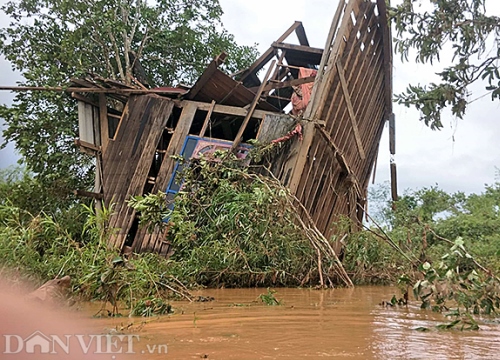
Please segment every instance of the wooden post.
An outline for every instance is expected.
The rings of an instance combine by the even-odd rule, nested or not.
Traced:
[[[208,111],[205,119],[201,130],[199,134],[200,137],[204,137],[206,130],[210,121],[211,121],[210,119],[213,111],[216,104],[215,100],[212,100],[210,107]]]
[[[239,144],[241,140],[243,134],[247,126],[249,121],[252,116],[257,105],[266,83],[276,63],[276,60],[273,60],[260,86],[248,111],[238,132],[235,138],[232,146],[231,151],[234,151]]]
[[[390,165],[391,181],[391,192],[393,202],[398,200],[397,183],[397,170],[396,165],[393,161]]]
[[[103,153],[105,152],[109,141],[108,117],[107,106],[106,95],[103,93],[99,93],[99,111],[100,133],[100,143]]]
[[[395,155],[396,153],[396,138],[395,121],[395,115],[392,113],[389,118],[389,139],[390,151],[391,155]]]

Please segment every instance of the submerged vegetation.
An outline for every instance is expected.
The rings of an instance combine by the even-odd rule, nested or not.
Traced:
[[[398,202],[379,207],[367,230],[350,236],[347,242],[344,264],[356,283],[399,284],[404,293],[413,293],[415,300],[420,302],[421,308],[443,313],[452,320],[438,328],[478,329],[477,316],[495,316],[500,314],[500,280],[496,274],[500,274],[500,183],[485,187],[484,193],[467,195],[461,192],[449,194],[435,187],[406,192]],[[385,188],[372,189],[372,199],[380,200],[386,197]]]

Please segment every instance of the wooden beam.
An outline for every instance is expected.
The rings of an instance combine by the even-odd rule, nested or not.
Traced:
[[[71,97],[79,101],[81,101],[93,106],[98,107],[99,107],[99,104],[94,101],[93,101],[86,96],[81,95],[76,93],[71,93]]]
[[[316,93],[321,82],[324,74],[324,69],[330,55],[330,52],[340,20],[343,10],[345,6],[345,0],[340,0],[336,12],[332,21],[331,25],[324,48],[324,52],[319,66],[319,70],[317,76],[317,80],[313,88],[311,95],[310,108],[312,108]],[[310,113],[307,115],[310,116]]]
[[[282,50],[280,56],[278,58],[278,64],[275,69],[275,70],[270,78],[270,81],[280,81],[281,79],[279,77],[281,70],[280,65],[283,61],[285,57],[286,53],[286,50]],[[266,87],[264,87],[263,93],[266,95],[268,95],[270,90],[266,90]]]
[[[339,76],[343,93],[347,106],[355,139],[359,154],[363,161],[366,157],[358,127],[355,114],[348,89],[347,83],[345,77],[345,76],[343,67],[339,59],[336,64]]]
[[[233,142],[231,149],[232,152],[236,149],[240,142],[244,132],[248,124],[248,123],[252,116],[259,101],[265,85],[271,74],[274,69],[277,60],[273,60],[267,72],[261,85],[258,90],[246,115]]]
[[[99,112],[100,130],[101,144],[102,152],[105,152],[109,142],[109,136],[107,103],[105,94],[101,93],[99,96]]]
[[[308,83],[314,82],[315,80],[315,76],[311,76],[309,77],[308,77],[281,82],[271,83],[265,86],[263,92],[268,91],[274,89],[279,89],[283,88],[296,86]]]
[[[237,116],[245,117],[247,113],[247,109],[240,107],[216,104],[213,109],[213,113],[230,115]],[[184,100],[179,103],[179,107],[185,108],[188,104],[192,104],[200,110],[205,111],[209,111],[210,107],[211,107],[211,103],[200,102],[196,101],[188,100]],[[253,117],[257,118],[261,118],[268,114],[280,114],[280,112],[275,112],[256,109]]]
[[[375,156],[372,169],[372,185],[376,184],[375,183],[376,177],[376,173],[378,161],[379,150],[380,148],[378,143],[377,145],[377,149],[375,153]]]
[[[0,86],[0,91],[41,91],[58,92],[93,93],[116,94],[172,94],[172,91],[168,90],[160,89],[151,89],[143,90],[145,89],[117,88],[100,88],[96,87],[92,88],[66,87],[47,87],[25,86]]]
[[[90,154],[95,155],[99,152],[101,151],[101,147],[81,140],[79,139],[74,139],[74,143],[81,148],[84,152],[89,153],[90,150]]]
[[[309,46],[309,44],[302,22],[300,22],[300,24],[296,29],[295,31],[300,44],[300,45]]]
[[[305,53],[313,54],[318,55],[322,55],[323,53],[323,49],[300,45],[295,45],[286,43],[278,42],[273,42],[271,47],[275,48],[285,50],[299,51]]]
[[[345,158],[339,149],[334,142],[330,135],[325,131],[323,127],[316,125],[316,127],[319,131],[322,136],[323,136],[330,147],[331,147],[335,154],[335,156],[340,165],[344,172],[348,174],[352,173],[348,164]]]
[[[74,195],[84,197],[92,198],[98,200],[102,200],[103,198],[103,194],[101,193],[91,192],[83,190],[75,190],[73,191]]]

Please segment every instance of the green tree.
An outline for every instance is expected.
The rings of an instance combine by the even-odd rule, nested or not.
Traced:
[[[181,82],[192,84],[212,58],[223,51],[228,52],[227,71],[243,68],[253,61],[256,55],[255,47],[237,45],[232,35],[225,31],[221,22],[222,10],[217,0],[159,0],[154,2],[123,0],[106,1],[88,0],[50,0],[42,2],[34,0],[19,0],[9,2],[1,8],[11,18],[11,23],[0,31],[0,52],[24,78],[22,85],[35,86],[57,86],[67,84],[71,78],[80,76],[89,72],[128,83],[132,82],[133,70],[139,59],[146,75],[141,80],[151,86],[176,84]],[[3,137],[13,142],[29,169],[36,173],[43,183],[59,189],[63,193],[90,184],[91,163],[89,158],[79,153],[72,142],[77,133],[76,104],[68,94],[45,92],[18,93],[12,106],[0,106],[0,117],[5,119],[7,126]]]
[[[421,112],[421,119],[432,129],[442,129],[441,113],[444,108],[451,107],[452,115],[463,118],[470,99],[469,89],[471,84],[480,81],[486,82],[486,88],[491,94],[493,100],[500,98],[500,75],[498,67],[500,56],[500,17],[487,15],[485,0],[403,0],[399,5],[389,8],[389,14],[396,29],[395,50],[400,53],[403,61],[408,61],[412,49],[416,52],[416,62],[432,64],[438,62],[444,49],[451,49],[453,57],[452,64],[438,73],[439,82],[426,85],[410,85],[405,92],[396,96],[396,100],[407,107],[414,106]]]

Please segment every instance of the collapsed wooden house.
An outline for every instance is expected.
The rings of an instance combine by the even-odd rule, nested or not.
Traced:
[[[90,195],[102,198],[106,205],[114,204],[114,213],[110,220],[110,227],[119,229],[110,242],[117,247],[130,246],[136,251],[152,251],[167,254],[169,249],[164,230],[158,229],[152,233],[139,227],[136,212],[125,203],[132,196],[165,191],[170,201],[180,186],[175,180],[177,164],[171,155],[181,155],[188,159],[215,149],[229,149],[244,158],[249,149],[244,143],[252,138],[266,143],[283,136],[293,129],[302,136],[291,137],[286,151],[270,164],[273,174],[301,201],[303,214],[313,220],[317,228],[328,238],[335,232],[332,223],[341,216],[348,216],[358,222],[362,221],[369,178],[375,163],[383,128],[387,121],[392,121],[390,128],[394,129],[394,119],[392,115],[392,52],[390,29],[387,22],[385,0],[342,0],[334,17],[325,48],[321,49],[310,47],[302,23],[296,22],[249,68],[229,76],[218,68],[225,57],[220,56],[211,63],[192,87],[147,89],[95,77],[75,80],[72,86],[80,88],[74,95],[79,101],[79,124],[80,138],[75,141],[83,150],[96,155],[97,171],[95,193]],[[294,31],[300,44],[286,42]],[[257,75],[259,71],[268,68],[262,81]],[[284,114],[291,106],[294,101],[293,114]],[[120,102],[124,107],[111,106]],[[394,153],[393,141],[390,150]]]

